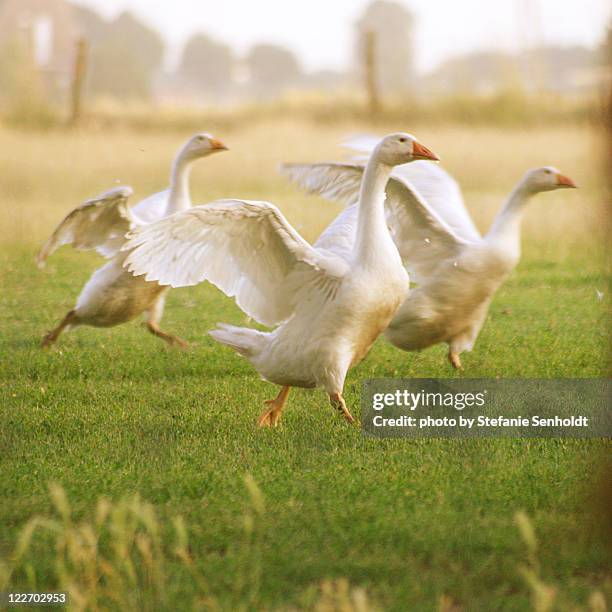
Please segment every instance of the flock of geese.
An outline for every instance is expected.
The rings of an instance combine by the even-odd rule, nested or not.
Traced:
[[[82,290],[73,309],[43,338],[43,347],[53,344],[64,330],[82,325],[111,327],[145,314],[149,331],[172,345],[187,346],[183,340],[159,328],[169,287],[184,287],[208,281],[232,298],[247,315],[274,330],[267,332],[220,323],[209,335],[246,357],[264,379],[282,387],[258,420],[259,426],[277,426],[291,387],[323,387],[333,405],[348,422],[355,422],[342,396],[347,371],[362,360],[380,333],[398,348],[409,351],[444,342],[449,346],[448,358],[455,368],[461,368],[460,353],[473,348],[494,294],[520,258],[520,222],[526,203],[535,193],[577,186],[552,166],[530,170],[513,189],[488,233],[482,238],[468,214],[456,182],[434,162],[439,158],[408,133],[393,133],[379,140],[364,137],[352,143],[360,157],[350,163],[284,164],[280,170],[304,189],[347,206],[312,245],[302,238],[273,203],[230,198],[192,207],[189,189],[189,172],[195,160],[226,150],[224,143],[204,132],[193,136],[180,150],[172,165],[170,188],[129,207],[130,187],[117,187],[83,203],[64,218],[36,257],[40,267],[59,246],[70,244],[78,249],[94,249],[110,261],[94,272]]]

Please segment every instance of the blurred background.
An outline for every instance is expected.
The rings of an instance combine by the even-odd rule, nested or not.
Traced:
[[[152,110],[227,111],[249,104],[278,109],[279,101],[322,118],[363,111],[371,117],[386,111],[423,118],[431,116],[461,120],[516,121],[547,114],[585,117],[605,88],[612,55],[611,4],[606,0],[506,0],[494,3],[481,0],[418,2],[414,0],[350,0],[297,2],[225,0],[175,0],[171,3],[133,0],[0,0],[0,109],[6,121],[44,126],[63,121],[110,120],[122,108],[123,118],[146,123],[145,114]]]

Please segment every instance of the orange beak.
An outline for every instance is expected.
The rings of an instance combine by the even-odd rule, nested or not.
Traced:
[[[571,188],[577,188],[577,186],[572,179],[566,176],[561,174],[557,174],[557,185],[560,186]]]
[[[430,150],[418,142],[414,141],[413,144],[413,157],[417,159],[424,159],[436,161],[439,161],[439,157]]]
[[[215,150],[227,150],[227,148],[222,141],[214,138],[210,140],[211,148]]]

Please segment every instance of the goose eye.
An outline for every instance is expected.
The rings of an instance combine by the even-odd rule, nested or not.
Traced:
[[[407,139],[403,137],[402,136],[399,140],[399,142],[404,143],[408,140]]]

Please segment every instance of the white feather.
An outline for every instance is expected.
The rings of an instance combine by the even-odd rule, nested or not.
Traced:
[[[43,267],[48,257],[59,247],[69,243],[79,250],[89,250],[94,249],[107,258],[111,258],[115,256],[124,242],[124,236],[133,224],[133,220],[127,207],[127,200],[132,194],[132,188],[123,186],[115,188],[105,192],[94,198],[88,200],[70,212],[60,223],[37,255],[37,263],[39,267]]]
[[[421,282],[435,271],[440,261],[455,256],[468,241],[457,234],[421,195],[417,189],[400,173],[394,169],[386,186],[386,205],[388,222],[393,230],[393,238],[408,271],[415,282]],[[284,164],[280,171],[307,191],[316,193],[326,198],[348,204],[352,204],[358,196],[360,183],[364,166],[356,163],[321,163],[317,164]],[[333,242],[337,231],[343,243],[355,235],[348,228],[347,220],[355,221],[356,217],[347,211],[345,218],[342,214],[327,231],[332,233],[326,236],[326,243]],[[417,161],[401,167],[407,167],[421,163]],[[344,249],[351,248],[346,243]]]
[[[146,274],[145,279],[174,287],[193,285],[207,279],[229,296],[234,297],[243,311],[265,325],[275,325],[291,316],[301,291],[311,289],[319,282],[334,284],[340,280],[346,271],[346,260],[316,250],[295,231],[276,207],[270,203],[244,200],[220,200],[172,215],[154,224],[137,228],[131,232],[125,249],[129,251],[124,266],[136,276]],[[300,285],[295,282],[294,273],[300,273]]]

